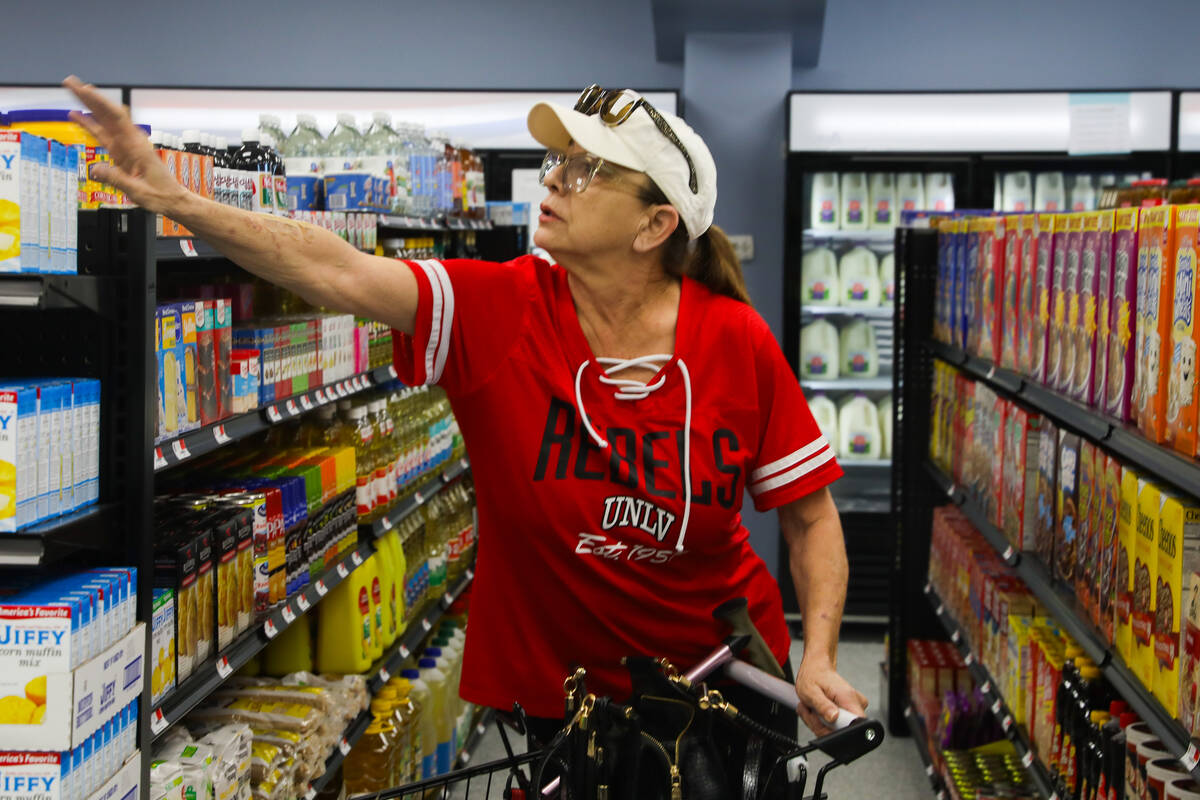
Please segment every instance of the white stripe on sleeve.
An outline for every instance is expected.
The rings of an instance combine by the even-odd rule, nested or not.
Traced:
[[[429,262],[440,282],[443,293],[443,310],[439,344],[436,353],[433,376],[431,383],[437,384],[441,380],[447,359],[454,317],[455,301],[453,286],[443,264],[435,260]]]
[[[749,483],[756,483],[774,474],[790,468],[796,464],[801,462],[829,446],[829,442],[823,435],[819,436],[807,445],[782,458],[754,470],[749,477]]]
[[[749,487],[750,494],[755,497],[795,481],[834,459],[834,452],[831,448],[827,448],[792,469],[769,479],[760,482]]]
[[[430,262],[426,260],[421,260],[415,262],[424,271],[431,288],[432,305],[431,312],[431,325],[425,352],[424,366],[425,384],[434,383],[435,362],[443,328],[444,305],[442,285]]]

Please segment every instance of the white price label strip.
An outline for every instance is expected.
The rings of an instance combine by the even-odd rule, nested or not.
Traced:
[[[289,625],[296,621],[296,615],[290,605],[285,605],[282,610],[281,615],[285,622]]]
[[[474,574],[473,569],[467,569],[466,574],[468,581],[470,581],[474,579]]]
[[[404,645],[402,643],[399,648],[399,652],[402,659],[407,659],[411,655],[411,651]]]
[[[381,667],[378,674],[379,678],[381,682],[386,683],[389,681],[391,676],[386,667]]]
[[[275,638],[279,633],[278,629],[274,624],[272,620],[268,619],[264,624],[264,632],[269,639]]]
[[[386,530],[391,530],[393,526],[388,516],[384,515],[380,520],[382,527]]]
[[[323,580],[318,580],[315,585],[318,595],[323,597],[327,594],[328,590],[326,585]]]
[[[1021,760],[1023,766],[1028,770],[1032,765],[1034,760],[1034,756],[1032,751],[1026,751]]]
[[[991,691],[991,685],[990,681],[985,681],[981,688],[981,692],[988,695]],[[996,703],[999,704],[999,700],[997,700]]]
[[[924,588],[924,593],[928,595],[932,592],[932,584],[927,582]]]
[[[1005,561],[1011,560],[1015,553],[1015,552],[1011,545],[1005,548],[1005,550],[1002,555],[1002,556]]]
[[[414,493],[415,504],[419,505],[423,504],[424,500],[422,493],[418,491]]]
[[[308,599],[306,594],[302,593],[297,598],[296,602],[301,612],[306,612],[310,609],[311,605],[310,601]]]
[[[215,442],[219,446],[229,443],[231,441],[231,437],[226,432],[224,425],[217,425],[212,430]]]
[[[157,470],[167,467],[167,462],[160,447],[156,447],[154,451],[154,469]]]
[[[989,369],[986,375],[986,379],[990,381],[994,379],[996,373],[996,369],[994,365],[989,368]]]
[[[445,608],[449,608],[453,603],[455,599],[453,593],[447,592],[443,597],[443,604]]]
[[[1011,715],[1006,714],[1002,722],[1002,727],[1005,733],[1009,732],[1013,726],[1014,721]]]
[[[267,407],[267,415],[269,420],[273,423],[278,423],[282,421],[283,417],[279,410],[275,405],[272,405]]]
[[[315,787],[310,784],[308,789],[304,796],[304,800],[314,800],[317,794]]]
[[[991,708],[993,715],[998,715],[1001,710],[1001,703],[999,699],[996,699]]]
[[[973,654],[969,653],[965,656],[964,662],[968,666],[972,665],[975,661]]]
[[[935,613],[938,617],[942,615],[944,611],[944,604],[939,604],[935,610]]]
[[[343,756],[347,756],[351,749],[351,747],[348,741],[345,737],[342,737],[338,745],[339,750]]]
[[[459,463],[461,469],[465,471],[470,466],[466,458],[462,458]]]
[[[168,723],[161,709],[160,707],[155,710],[150,723],[152,733],[156,736],[162,733],[168,727]]]
[[[191,239],[181,239],[179,242],[180,249],[184,256],[190,258],[198,257],[198,253]]]
[[[364,561],[360,553],[357,550],[352,552],[351,558],[355,566],[357,567],[362,565]]]
[[[177,459],[181,461],[191,457],[191,454],[184,440],[182,439],[178,439],[172,442],[172,449]]]
[[[339,562],[336,568],[337,574],[344,579],[349,576],[349,571],[344,562]]]
[[[306,411],[311,411],[314,407],[307,394],[300,397],[300,406]]]
[[[1200,762],[1200,751],[1194,743],[1190,743],[1188,749],[1180,760],[1187,771],[1190,772],[1194,770]]]
[[[422,618],[422,627],[425,632],[429,632],[432,627],[430,621],[426,618]]]
[[[229,663],[228,658],[223,656],[216,662],[216,670],[223,681],[226,679],[232,674],[233,670]]]
[[[299,409],[294,401],[289,399],[286,403],[286,409],[290,416],[298,416],[300,413]]]
[[[961,637],[960,632],[956,630],[952,633],[951,638],[952,642],[956,644],[960,641]]]
[[[315,397],[318,403],[323,404],[328,402],[323,389],[317,389],[315,393]]]

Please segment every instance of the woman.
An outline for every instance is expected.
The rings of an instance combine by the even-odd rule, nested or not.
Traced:
[[[120,187],[135,203],[181,222],[246,269],[317,304],[384,321],[397,329],[396,363],[406,383],[439,383],[449,394],[471,455],[477,489],[480,537],[461,693],[469,701],[505,709],[518,700],[533,717],[562,718],[562,679],[579,663],[588,669],[588,689],[601,695],[629,693],[620,658],[632,654],[665,655],[682,668],[694,664],[730,632],[711,616],[715,606],[733,597],[748,597],[750,614],[780,665],[788,661],[789,637],[777,584],[750,546],[739,513],[745,488],[759,509],[777,508],[804,617],[805,651],[796,675],[800,714],[814,732],[825,732],[841,706],[861,716],[866,700],[836,673],[837,640],[848,569],[839,518],[826,486],[842,474],[765,322],[750,308],[739,266],[723,234],[711,224],[716,195],[714,162],[702,140],[677,117],[660,113],[631,94],[587,90],[574,110],[544,102],[528,116],[532,134],[550,149],[542,174],[547,190],[535,242],[555,257],[558,267],[527,256],[505,265],[468,261],[409,263],[362,254],[333,234],[295,221],[228,208],[189,193],[168,174],[126,112],[73,77],[65,82],[94,114],[76,117],[111,153],[112,165],[96,165],[94,178]]]

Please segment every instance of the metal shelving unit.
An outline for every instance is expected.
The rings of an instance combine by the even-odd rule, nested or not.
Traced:
[[[378,215],[377,223],[380,228],[399,231],[421,231],[438,232],[455,230],[466,231],[492,230],[495,226],[490,220],[465,219],[454,217],[428,217],[397,215]]]
[[[832,392],[877,391],[893,391],[893,380],[891,376],[883,376],[872,378],[855,378],[851,377],[825,380],[818,380],[802,378],[800,382],[802,388],[813,391]]]
[[[894,228],[882,229],[854,230],[823,230],[807,228],[802,231],[803,239],[817,243],[837,243],[860,244],[876,246],[892,245],[894,234]]]
[[[61,309],[84,309],[99,314],[111,314],[118,281],[110,277],[68,274],[53,275],[0,274],[0,308],[26,308],[42,310]]]
[[[924,721],[907,702],[903,710],[903,715],[915,744],[920,760],[935,796],[936,800],[946,800],[947,796],[940,774],[936,770],[930,753],[928,749],[928,738]]]
[[[894,306],[885,306],[862,308],[835,306],[803,305],[800,312],[802,317],[823,317],[846,318],[861,317],[871,319],[893,319],[895,312]]]
[[[0,566],[37,566],[46,565],[83,552],[89,552],[98,556],[106,551],[110,552],[106,534],[120,518],[121,508],[117,503],[100,503],[57,518],[39,523],[15,533],[0,534]]]

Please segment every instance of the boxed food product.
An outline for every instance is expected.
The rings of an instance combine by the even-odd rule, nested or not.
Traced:
[[[1038,453],[1037,514],[1037,526],[1035,532],[1035,549],[1038,556],[1049,569],[1053,570],[1055,540],[1057,528],[1057,503],[1056,490],[1058,474],[1059,444],[1059,430],[1047,420],[1043,420],[1039,438]]]
[[[34,523],[42,517],[38,512],[38,438],[37,389],[31,386],[4,386],[0,392],[0,483],[0,532],[13,532]]]
[[[980,317],[978,355],[994,363],[1000,361],[1001,331],[1005,321],[1003,306],[1006,228],[1004,217],[982,217],[972,222],[972,232],[978,231],[978,271],[979,311]]]
[[[1004,473],[1006,454],[1004,450],[1007,417],[1011,407],[1004,397],[992,396],[987,433],[988,438],[983,442],[983,453],[990,462],[986,478],[987,487],[986,506],[989,521],[998,528],[1003,525]]]
[[[1140,210],[1139,271],[1144,257],[1145,269],[1141,290],[1139,307],[1143,330],[1139,358],[1141,389],[1138,393],[1138,415],[1139,427],[1147,437],[1158,443],[1165,442],[1168,371],[1163,364],[1163,346],[1170,341],[1174,280],[1173,245],[1177,206],[1159,206]]]
[[[1072,397],[1086,404],[1091,401],[1096,367],[1096,353],[1099,281],[1100,277],[1099,249],[1100,229],[1100,212],[1084,212],[1076,215],[1081,221],[1078,294],[1078,317],[1072,327],[1074,362],[1070,392]]]
[[[1080,459],[1081,440],[1078,435],[1062,430],[1059,437],[1059,452],[1057,478],[1056,515],[1057,524],[1054,546],[1053,575],[1068,585],[1073,585],[1077,549],[1080,545],[1080,526],[1085,515],[1081,514],[1079,501]]]
[[[1053,248],[1052,279],[1054,288],[1053,313],[1049,338],[1045,385],[1052,388],[1058,388],[1061,384],[1064,365],[1065,338],[1067,333],[1069,299],[1074,293],[1073,283],[1070,289],[1068,285],[1074,275],[1068,273],[1068,246],[1070,214],[1061,213],[1052,215],[1053,231]]]
[[[237,631],[240,579],[238,573],[238,525],[235,516],[225,511],[217,514],[212,528],[214,540],[213,544],[215,568],[215,593],[214,597],[216,621],[216,649],[218,653],[230,645]]]
[[[198,605],[197,592],[197,558],[194,538],[171,538],[158,542],[155,552],[155,586],[172,589],[175,595],[176,641],[176,664],[175,673],[177,682],[182,682],[190,676],[197,661],[198,632],[197,613]]]
[[[169,588],[161,587],[154,589],[152,605],[150,667],[152,676],[151,683],[151,702],[154,706],[175,688],[176,651],[175,638],[176,623],[174,591]]]
[[[1140,342],[1141,316],[1138,301],[1142,268],[1139,262],[1139,228],[1140,218],[1138,209],[1128,208],[1114,211],[1113,258],[1113,272],[1110,307],[1105,411],[1119,420],[1128,422],[1135,418],[1135,406],[1133,398],[1137,374],[1136,343]]]
[[[46,149],[45,140],[27,132],[11,130],[0,130],[0,208],[2,212],[0,231],[0,272],[41,272],[40,231],[44,217],[41,212],[39,180],[40,160]]]
[[[1139,489],[1139,495],[1133,577],[1133,605],[1131,621],[1133,637],[1133,662],[1130,666],[1145,688],[1153,690],[1155,661],[1153,636],[1156,605],[1155,589],[1157,582],[1158,551],[1157,543],[1162,507],[1168,496],[1157,485],[1144,480]]]
[[[1053,330],[1054,310],[1057,304],[1054,262],[1054,226],[1056,215],[1045,213],[1035,215],[1035,272],[1036,310],[1032,332],[1032,369],[1029,375],[1032,379],[1044,384],[1048,383],[1051,338]]]
[[[1158,534],[1157,575],[1155,583],[1154,651],[1156,659],[1153,688],[1155,696],[1169,712],[1182,718],[1180,675],[1180,619],[1188,616],[1183,610],[1185,578],[1200,569],[1200,503],[1190,499],[1168,496],[1163,503]]]
[[[193,538],[197,572],[196,583],[196,628],[197,632],[196,665],[201,664],[212,655],[215,640],[214,563],[213,535],[205,520],[201,520],[196,527],[189,527],[186,535]]]
[[[969,353],[978,354],[980,347],[980,338],[982,318],[981,308],[980,273],[980,227],[976,217],[965,218],[966,225],[962,241],[962,289],[964,301],[965,348]]]
[[[212,330],[213,334],[214,360],[217,406],[217,419],[224,419],[235,413],[233,406],[232,373],[232,301],[226,297],[218,297],[208,301],[212,307],[213,319]]]
[[[1006,421],[1007,439],[1004,446],[1007,457],[1004,461],[1003,512],[1003,529],[1010,544],[1018,551],[1034,549],[1037,512],[1038,457],[1039,441],[1042,419],[1039,415],[1013,404]]]
[[[159,427],[160,439],[173,438],[179,434],[181,420],[186,418],[186,395],[183,366],[181,361],[182,315],[178,306],[167,305],[158,308],[159,334],[158,369],[159,397],[161,414]]]
[[[1104,466],[1101,519],[1098,538],[1100,550],[1099,565],[1099,599],[1094,620],[1109,643],[1114,643],[1115,604],[1117,587],[1116,570],[1120,540],[1118,534],[1121,504],[1122,467],[1114,456],[1103,454]]]
[[[1018,274],[1016,280],[1017,298],[1017,314],[1006,319],[1016,319],[1016,370],[1025,375],[1031,375],[1034,364],[1034,328],[1037,309],[1035,241],[1035,215],[1024,214],[1009,220],[1009,232],[1015,231],[1017,237],[1014,267]]]
[[[1074,568],[1074,586],[1078,600],[1087,616],[1092,616],[1096,582],[1096,546],[1095,535],[1098,528],[1098,499],[1100,495],[1096,487],[1096,457],[1099,449],[1089,441],[1082,440],[1079,449],[1076,562]]]
[[[179,428],[181,433],[198,429],[201,423],[199,409],[198,386],[198,360],[196,330],[196,305],[193,301],[174,304],[179,310],[181,323],[179,345],[179,361],[184,389],[184,402],[181,408]]]
[[[1175,271],[1170,329],[1170,363],[1167,380],[1166,440],[1179,452],[1192,457],[1197,451],[1197,393],[1196,366],[1197,326],[1195,325],[1197,236],[1200,232],[1200,204],[1177,207],[1173,259]]]
[[[1061,329],[1062,334],[1060,367],[1055,388],[1064,393],[1071,393],[1076,381],[1075,370],[1077,363],[1076,347],[1077,341],[1076,332],[1081,323],[1082,277],[1082,265],[1083,213],[1067,213],[1060,216],[1065,217],[1068,230],[1066,240],[1066,271],[1063,284],[1065,291],[1066,323]]]
[[[1115,643],[1118,653],[1129,668],[1134,670],[1134,652],[1132,636],[1133,593],[1134,587],[1134,565],[1136,561],[1137,527],[1140,491],[1143,481],[1133,470],[1123,467],[1121,477],[1121,496],[1119,510],[1117,557],[1115,575]]]
[[[1096,325],[1097,336],[1094,346],[1094,365],[1091,394],[1086,400],[1091,406],[1101,410],[1105,408],[1108,379],[1108,343],[1112,326],[1111,322],[1113,283],[1114,212],[1110,210],[1095,211],[1097,222],[1095,253],[1097,265],[1097,280],[1095,294],[1097,302]]]
[[[197,386],[200,421],[201,425],[210,425],[219,419],[219,411],[217,378],[215,336],[215,302],[206,300],[198,300],[194,302],[196,322]]]

